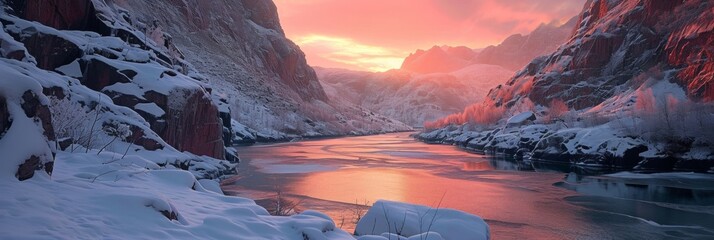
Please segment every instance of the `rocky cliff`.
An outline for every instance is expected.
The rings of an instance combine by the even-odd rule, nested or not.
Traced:
[[[154,162],[193,171],[198,178],[214,178],[233,171],[234,165],[221,159],[236,160],[223,141],[224,130],[230,132],[230,118],[225,125],[219,115],[228,110],[219,109],[220,101],[214,99],[204,78],[185,60],[183,55],[171,41],[171,37],[149,24],[139,21],[126,11],[114,8],[100,0],[47,1],[43,0],[3,1],[0,17],[0,72],[7,77],[0,87],[0,128],[3,132],[0,145],[6,147],[27,141],[25,149],[7,149],[2,152],[14,154],[2,163],[12,165],[6,169],[17,169],[16,176],[19,180],[29,179],[39,169],[51,174],[53,167],[52,160],[57,152],[95,152],[99,156],[102,152],[115,154],[112,161],[149,157]],[[21,116],[18,107],[24,112]]]
[[[626,88],[637,88],[643,82],[634,80],[637,76],[647,72],[663,72],[673,71],[673,81],[685,88],[689,97],[696,100],[712,100],[712,67],[711,54],[712,32],[714,24],[712,20],[712,3],[707,1],[660,1],[656,0],[640,1],[632,1],[588,1],[581,15],[572,38],[550,55],[534,60],[514,78],[506,86],[517,86],[532,81],[532,90],[524,92],[511,98],[501,98],[510,94],[501,94],[509,89],[508,87],[492,92],[491,98],[500,103],[508,104],[517,99],[527,97],[536,103],[545,105],[552,99],[560,99],[577,109],[592,107],[621,92]]]
[[[115,104],[131,108],[138,112],[151,124],[151,128],[170,144],[180,150],[222,159],[226,156],[223,149],[222,129],[216,105],[212,101],[210,95],[200,82],[187,76],[189,70],[180,54],[172,55],[169,49],[173,49],[172,43],[161,33],[157,33],[156,40],[163,40],[163,45],[146,40],[144,33],[136,28],[137,22],[132,22],[128,14],[115,12],[101,1],[50,1],[28,0],[26,1],[12,1],[10,5],[17,16],[30,21],[37,21],[51,29],[41,29],[15,21],[6,19],[7,30],[17,41],[21,42],[28,51],[37,61],[37,66],[45,70],[62,72],[77,78],[86,86],[95,91],[102,92],[113,98]],[[91,32],[98,34],[84,39],[60,32],[64,30],[75,30]],[[156,111],[147,111],[147,106],[151,108]],[[165,85],[160,89],[157,84]]]

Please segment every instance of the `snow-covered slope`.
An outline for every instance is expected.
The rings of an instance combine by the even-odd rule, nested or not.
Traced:
[[[265,141],[305,136],[321,136],[351,134],[362,134],[409,129],[406,125],[369,113],[369,111],[336,99],[329,99],[323,90],[312,68],[306,64],[304,55],[297,45],[286,38],[280,25],[276,8],[272,1],[255,0],[239,1],[218,0],[214,1],[201,1],[195,0],[173,1],[112,0],[114,4],[131,12],[134,18],[150,24],[170,34],[173,42],[184,54],[187,60],[206,76],[207,82],[232,110],[232,117],[251,130],[257,139]]]
[[[572,38],[549,55],[536,58],[505,84],[492,89],[485,100],[469,107],[465,111],[429,124],[432,127],[445,127],[419,136],[430,141],[455,142],[477,150],[533,159],[570,163],[579,165],[657,171],[681,170],[710,171],[714,168],[714,133],[707,123],[714,121],[714,91],[712,49],[714,38],[714,8],[711,1],[639,1],[635,0],[621,1],[594,0],[586,3]],[[506,118],[524,111],[535,111],[538,116],[536,123],[547,124],[536,131],[528,125],[512,129],[504,125]],[[518,137],[524,134],[536,136],[524,142]],[[475,126],[449,127],[444,126],[465,123]],[[483,118],[484,114],[495,117]],[[476,136],[462,138],[458,136]]]
[[[341,98],[350,102],[413,126],[420,126],[426,121],[431,121],[461,110],[467,105],[484,97],[489,89],[506,81],[514,73],[499,66],[475,64],[453,72],[421,74],[409,71],[395,70],[380,73],[362,72],[338,69],[315,68],[319,79],[323,84],[329,97],[334,99]]]

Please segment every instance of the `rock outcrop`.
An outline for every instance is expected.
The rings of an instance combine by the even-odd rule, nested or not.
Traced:
[[[221,123],[217,108],[211,99],[210,94],[199,81],[187,77],[186,65],[181,54],[171,54],[177,49],[168,41],[169,37],[158,33],[156,41],[163,40],[163,45],[147,42],[139,36],[150,33],[139,31],[133,27],[139,23],[133,21],[126,13],[121,18],[101,1],[80,0],[64,1],[46,1],[28,0],[26,1],[13,1],[11,5],[18,16],[41,23],[52,28],[46,29],[6,20],[10,34],[25,46],[29,53],[36,59],[38,67],[51,71],[56,70],[80,79],[82,84],[93,90],[102,92],[113,98],[116,104],[131,108],[144,117],[150,124],[152,129],[162,137],[165,141],[179,150],[221,159],[225,157]],[[96,31],[95,35],[75,36],[65,34],[60,30]],[[153,142],[146,142],[148,148],[157,148]],[[157,85],[162,85],[161,90],[157,90]]]

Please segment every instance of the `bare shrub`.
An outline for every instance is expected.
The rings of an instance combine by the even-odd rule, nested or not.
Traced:
[[[482,102],[466,107],[463,112],[450,115],[438,120],[431,122],[427,122],[424,124],[424,128],[431,129],[443,127],[450,125],[460,125],[468,123],[487,126],[495,124],[498,120],[502,119],[507,109],[503,105],[497,106],[491,99],[487,99]]]
[[[60,99],[51,95],[50,100],[50,109],[53,121],[52,122],[55,133],[58,139],[72,138],[72,146],[70,147],[70,151],[74,151],[78,145],[88,148],[92,148],[92,137],[98,133],[99,129],[93,129],[91,126],[95,124],[98,119],[98,108],[96,105],[92,108],[88,109],[78,102],[72,101],[67,97]]]
[[[298,201],[285,197],[282,191],[278,188],[277,188],[275,196],[267,202],[266,206],[264,206],[268,212],[272,215],[277,216],[289,216],[294,215],[299,213],[298,206],[302,203],[302,199]]]
[[[631,131],[649,141],[663,143],[667,146],[671,146],[680,150],[686,150],[687,146],[681,147],[676,147],[680,145],[690,145],[696,141],[703,144],[714,145],[714,129],[711,128],[711,123],[714,122],[714,104],[710,103],[701,103],[678,99],[670,94],[665,94],[656,98],[649,89],[644,91],[638,92],[633,116],[640,120],[636,125],[634,123]]]
[[[567,106],[565,102],[559,99],[552,99],[549,105],[549,107],[547,113],[544,117],[544,122],[549,123],[557,122],[558,121],[562,122],[566,122],[565,120],[566,114],[570,112],[570,110],[568,106]]]

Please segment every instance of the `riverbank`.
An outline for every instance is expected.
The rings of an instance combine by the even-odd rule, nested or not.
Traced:
[[[671,143],[652,142],[623,133],[614,122],[590,127],[575,127],[567,128],[557,124],[527,124],[512,126],[503,126],[491,129],[482,129],[467,125],[455,126],[425,130],[413,135],[413,137],[425,143],[453,145],[470,152],[521,161],[526,164],[541,163],[566,165],[577,171],[611,171],[630,171],[644,173],[669,172],[689,172],[714,173],[714,152],[704,143],[692,143],[688,146],[682,146]]]

